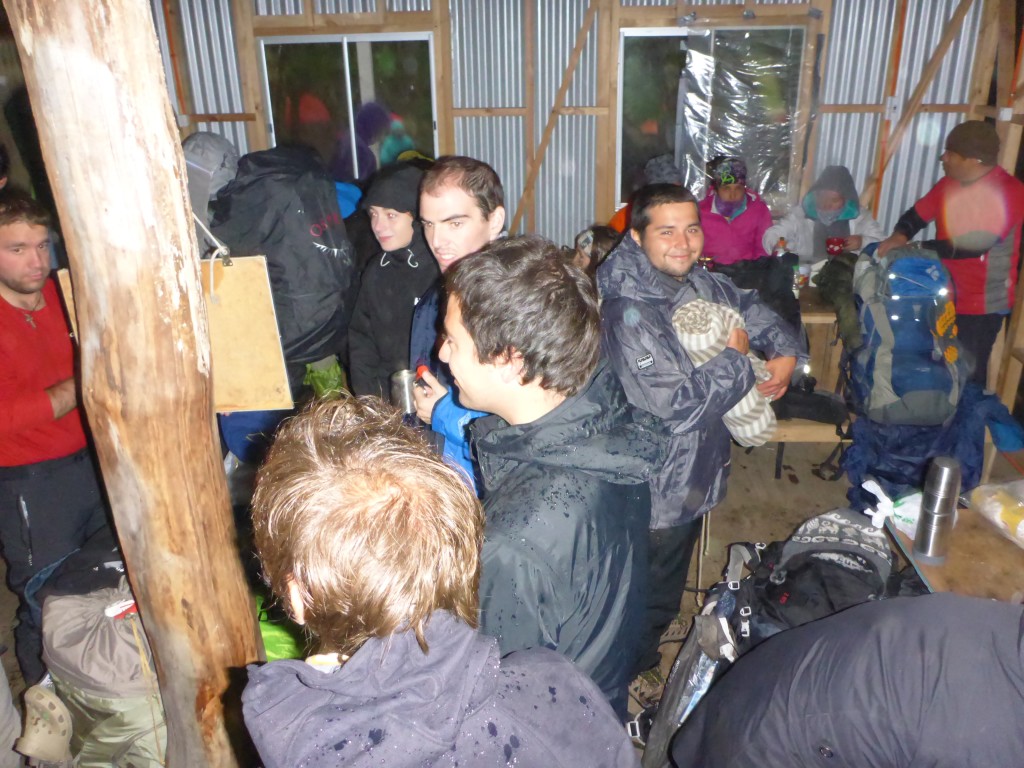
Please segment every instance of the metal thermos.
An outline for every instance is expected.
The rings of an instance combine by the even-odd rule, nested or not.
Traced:
[[[950,457],[937,457],[931,463],[924,484],[920,514],[913,549],[914,557],[927,565],[943,563],[947,554],[950,534],[953,527],[961,483],[961,470],[958,462]]]
[[[413,394],[416,376],[414,371],[406,369],[397,371],[390,376],[391,403],[407,415],[416,413],[416,408]]]

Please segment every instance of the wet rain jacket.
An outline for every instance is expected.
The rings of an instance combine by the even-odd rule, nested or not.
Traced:
[[[752,349],[765,352],[768,358],[801,355],[799,340],[784,322],[750,291],[738,289],[730,280],[696,267],[680,282],[656,270],[637,243],[627,235],[598,271],[598,284],[602,299],[602,345],[624,388],[630,403],[663,419],[673,432],[667,461],[652,481],[652,528],[659,529],[679,526],[709,511],[724,497],[730,457],[730,436],[721,418],[754,384],[754,373],[746,356],[729,347],[704,365],[694,366],[680,346],[671,323],[672,313],[681,305],[698,298],[735,308],[744,318]]]
[[[412,632],[403,632],[384,639],[370,639],[342,666],[328,672],[296,659],[249,667],[249,683],[243,694],[243,712],[247,726],[266,768],[388,766],[392,768],[435,766],[553,768],[576,766],[613,767],[638,766],[637,754],[595,685],[563,658],[547,650],[522,651],[500,660],[496,641],[479,634],[448,613],[434,612],[424,632],[430,651],[424,655]]]
[[[949,768],[1021,765],[1024,743],[1024,606],[941,593],[868,602],[772,637],[740,659],[711,689],[682,727],[671,749],[675,764],[689,768],[741,768],[767,766],[838,768]]]
[[[560,651],[594,679],[621,715],[625,716],[626,693],[644,615],[647,531],[650,509],[649,476],[662,462],[667,439],[662,425],[630,407],[611,369],[603,361],[582,391],[536,421],[523,425],[510,425],[498,416],[484,416],[472,425],[473,442],[484,485],[485,535],[481,581],[481,631],[498,638],[503,653],[530,647],[546,647]]]

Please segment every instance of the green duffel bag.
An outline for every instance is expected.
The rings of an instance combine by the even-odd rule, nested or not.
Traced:
[[[123,578],[120,588],[99,589],[84,595],[49,596],[43,604],[43,657],[54,681],[57,693],[67,706],[72,719],[71,751],[79,768],[152,768],[163,766],[166,746],[166,728],[158,684],[147,640],[137,613],[120,611],[132,596]]]

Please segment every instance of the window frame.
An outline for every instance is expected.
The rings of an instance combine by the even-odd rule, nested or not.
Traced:
[[[642,37],[681,38],[691,36],[712,36],[711,45],[713,49],[713,35],[719,31],[761,31],[771,29],[801,29],[804,37],[798,69],[797,99],[790,125],[790,158],[787,191],[790,206],[799,196],[803,165],[797,162],[800,140],[807,140],[808,122],[811,118],[812,105],[807,97],[808,92],[805,81],[808,76],[807,62],[809,39],[812,32],[808,24],[779,19],[779,23],[750,25],[731,23],[722,23],[694,26],[619,26],[618,33],[615,118],[614,193],[614,207],[617,211],[629,201],[621,199],[622,179],[623,119],[625,59],[626,39]]]
[[[434,158],[438,156],[439,146],[438,134],[437,83],[434,44],[434,33],[430,31],[412,31],[408,32],[370,32],[351,34],[317,34],[269,35],[256,37],[257,57],[261,81],[262,96],[266,105],[266,121],[268,144],[271,148],[277,146],[277,134],[275,129],[268,75],[266,45],[311,44],[321,44],[336,43],[342,46],[346,83],[344,95],[349,125],[355,125],[354,117],[355,111],[352,101],[352,73],[350,63],[348,43],[421,42],[428,43],[428,58],[430,66],[430,91],[432,118],[432,150]],[[355,131],[349,131],[353,163],[358,175],[358,164]]]

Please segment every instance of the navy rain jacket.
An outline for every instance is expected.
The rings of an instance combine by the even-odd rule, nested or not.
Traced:
[[[382,639],[369,639],[342,667],[324,670],[297,659],[249,667],[250,681],[242,696],[244,719],[266,768],[380,768],[420,768],[424,766],[555,768],[634,768],[639,765],[636,752],[596,686],[562,657],[547,650],[523,651],[500,660],[495,640],[482,636],[445,611],[433,613],[424,632],[430,651],[424,654],[410,630]]]
[[[767,766],[794,768],[960,768],[964,766],[1020,766],[1024,757],[1024,606],[945,593],[869,602],[774,636],[741,658],[707,694],[681,728],[671,750],[675,764],[689,768],[739,768]]]
[[[598,270],[598,284],[602,299],[602,346],[621,382],[630,403],[663,419],[672,430],[668,460],[652,482],[652,529],[680,526],[709,511],[724,498],[730,458],[731,436],[721,419],[755,383],[753,371],[748,358],[730,347],[702,366],[694,366],[680,345],[670,320],[676,308],[698,298],[735,308],[744,318],[751,349],[763,351],[769,359],[779,356],[801,356],[799,340],[779,316],[760,301],[755,291],[739,289],[726,277],[695,268],[680,282],[656,270],[633,238],[627,235]]]

